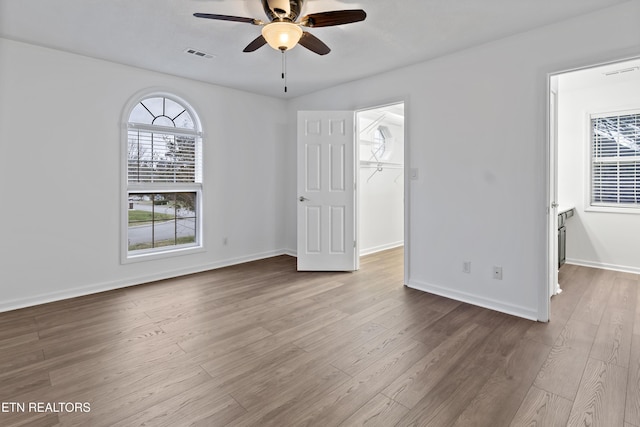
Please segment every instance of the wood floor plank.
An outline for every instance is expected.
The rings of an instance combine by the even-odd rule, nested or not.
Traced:
[[[285,419],[277,419],[275,425],[337,426],[352,415],[362,406],[377,394],[393,380],[426,354],[428,350],[423,344],[406,338],[404,345],[400,346],[394,351],[337,388],[325,395],[311,406],[303,407],[295,407],[287,414]]]
[[[598,427],[620,426],[624,423],[627,369],[617,365],[590,358],[587,363],[580,387],[573,405],[567,426],[582,426],[586,425]]]
[[[560,294],[556,295],[551,298],[551,320],[558,319],[568,319],[572,315],[585,292],[590,288],[590,284],[596,271],[596,269],[565,264],[561,268],[559,274],[559,281],[562,291]]]
[[[632,332],[633,312],[629,310],[609,307],[603,314],[602,320],[591,350],[590,357],[610,363],[625,367],[629,366]]]
[[[454,425],[458,426],[481,425],[485,426],[494,425],[508,425],[515,415],[549,352],[550,348],[539,343],[524,339],[516,345],[513,352],[501,366],[490,376],[485,385],[458,418]],[[495,402],[501,402],[497,406]]]
[[[618,308],[624,310],[635,311],[638,288],[638,280],[627,277],[628,273],[624,273],[625,275],[621,276],[616,272],[613,283],[613,290],[608,303],[610,307]]]
[[[377,394],[350,417],[340,424],[341,427],[353,426],[374,427],[382,427],[393,426],[403,418],[409,410],[405,407],[381,394]]]
[[[0,356],[0,372],[10,372],[20,368],[24,368],[44,360],[44,354],[42,350],[38,349],[34,350],[22,352],[13,352],[4,356]]]
[[[0,351],[4,349],[5,350],[9,351],[10,348],[13,352],[17,347],[19,351],[26,349],[32,349],[39,348],[40,344],[40,338],[37,332],[29,332],[24,334],[14,336],[9,338],[5,338],[0,340]]]
[[[599,325],[604,311],[606,307],[613,288],[613,282],[615,278],[615,274],[611,271],[599,270],[595,270],[587,288],[584,292],[571,316],[572,319],[579,320],[592,323],[592,324]]]
[[[320,378],[322,383],[334,383],[333,379],[344,381],[351,378],[338,369],[325,362],[320,362],[311,354],[307,353],[286,360],[270,372],[255,373],[234,384],[225,388],[246,410],[258,410],[267,406],[272,406],[276,403],[288,401],[295,397],[301,383],[307,385],[312,384]]]
[[[511,427],[528,426],[565,427],[569,417],[572,405],[572,401],[532,386],[510,425]]]
[[[325,394],[351,379],[348,375],[335,368],[325,366],[305,377],[303,381],[296,381],[296,384],[274,397],[266,399],[259,407],[238,418],[228,425],[238,427],[265,426],[269,425],[280,426],[288,425],[286,420],[300,408],[310,407]]]
[[[491,331],[484,327],[480,327],[472,323],[462,328],[455,334],[444,340],[439,346],[434,349],[383,390],[383,394],[408,408],[413,408],[436,385],[453,370],[455,366],[467,357],[469,352],[475,350],[479,343],[485,339]]]
[[[401,420],[397,425],[404,426],[421,426],[436,427],[452,425],[481,389],[502,360],[489,346],[485,346],[477,352],[477,357],[473,358],[463,365],[458,365],[454,371],[449,373],[445,380],[438,382]]]
[[[634,323],[633,328],[634,334],[636,334],[640,335],[640,292],[637,292],[636,304],[634,312]]]
[[[416,333],[424,328],[423,320],[418,318],[403,324],[398,324],[373,338],[357,348],[344,348],[334,353],[330,363],[349,375],[353,376],[394,350],[404,339],[413,337]]]
[[[89,425],[99,427],[110,427],[121,421],[134,416],[170,399],[174,396],[184,393],[207,382],[210,377],[203,370],[197,371],[191,370],[186,372],[184,376],[170,376],[148,387],[134,389],[128,393],[123,393],[102,405],[98,402],[92,403],[90,412],[86,413],[73,412],[59,415],[61,423],[66,426],[84,426]]]
[[[13,397],[35,390],[39,390],[43,388],[51,385],[49,374],[48,370],[40,368],[41,369],[21,369],[5,373],[0,384],[0,402],[12,401]]]
[[[303,348],[309,348],[313,346],[320,340],[332,340],[336,337],[348,332],[358,327],[399,306],[402,303],[394,299],[388,299],[380,302],[368,308],[350,316],[344,318],[342,321],[333,323],[312,333],[298,339],[293,343]]]
[[[112,425],[112,427],[127,427],[139,425],[152,425],[158,427],[172,427],[182,424],[185,418],[190,419],[190,423],[198,423],[210,426],[224,426],[234,419],[246,413],[245,409],[232,397],[213,386],[207,381],[199,385],[176,394],[166,400],[156,404],[119,421]]]
[[[51,427],[60,425],[58,416],[54,413],[33,413],[25,412],[23,413],[0,413],[0,425],[10,427]]]
[[[636,426],[640,426],[640,335],[634,334],[632,338],[632,347],[628,374],[625,411],[625,421]]]
[[[570,320],[565,326],[556,341],[542,367],[538,373],[534,383],[536,387],[573,401],[578,390],[584,369],[586,365],[592,345],[598,328],[593,324],[576,320]]]
[[[548,322],[533,322],[526,332],[524,337],[533,341],[539,342],[549,346],[553,346],[568,320],[559,316],[552,310],[553,314],[551,320]]]

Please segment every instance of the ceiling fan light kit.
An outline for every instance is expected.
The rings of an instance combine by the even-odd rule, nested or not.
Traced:
[[[289,22],[272,22],[262,27],[262,35],[269,45],[274,49],[284,51],[291,49],[297,45],[303,34],[303,30],[296,24]]]

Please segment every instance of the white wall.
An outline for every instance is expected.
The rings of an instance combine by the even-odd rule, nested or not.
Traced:
[[[282,216],[285,194],[281,188],[284,180],[287,119],[283,101],[7,40],[0,39],[0,179],[4,201],[0,216],[2,227],[2,252],[0,258],[0,311],[12,308],[146,281],[281,253],[285,246]],[[149,88],[160,88],[174,93],[189,102],[200,115],[204,132],[204,234],[205,252],[168,259],[120,265],[121,120],[125,105],[136,93]],[[222,246],[223,237],[228,237],[228,245]]]
[[[640,242],[637,238],[640,234],[640,214],[627,214],[585,211],[590,206],[585,182],[587,178],[589,151],[589,114],[630,109],[640,109],[640,80],[630,81],[621,76],[607,77],[608,83],[603,82],[587,87],[565,90],[562,83],[569,84],[566,79],[573,79],[570,75],[560,77],[558,112],[558,199],[562,205],[572,205],[576,207],[576,215],[567,222],[567,262],[585,265],[640,273]]]
[[[548,302],[547,275],[547,182],[546,111],[547,73],[637,53],[640,45],[640,2],[635,1],[605,10],[416,65],[294,99],[289,104],[289,119],[293,123],[297,110],[356,109],[404,100],[409,154],[405,168],[419,168],[419,180],[410,181],[409,190],[409,261],[408,282],[410,286],[529,318],[545,320]],[[295,172],[290,168],[287,217],[291,224],[295,223]],[[289,162],[295,164],[295,125],[289,131]],[[492,280],[492,266],[503,266],[503,281]],[[295,231],[291,226],[287,237],[288,247],[294,247]],[[462,261],[472,261],[471,274],[462,273]]]
[[[386,126],[391,134],[385,158],[380,160],[387,163],[399,164],[398,169],[391,166],[383,166],[380,172],[375,165],[360,165],[358,186],[359,190],[359,242],[360,254],[364,255],[403,245],[404,233],[404,173],[402,167],[404,160],[404,126],[387,117],[368,132],[360,134],[360,145],[359,154],[360,160],[368,161],[372,159],[372,142],[373,132],[380,125]],[[367,112],[358,113],[359,129],[365,129],[374,121],[370,118],[365,117]]]

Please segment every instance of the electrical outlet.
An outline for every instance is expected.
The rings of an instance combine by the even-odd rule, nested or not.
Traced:
[[[464,260],[462,269],[463,273],[465,273],[469,274],[471,271],[471,262],[469,261],[465,261]]]
[[[502,267],[496,266],[494,266],[493,269],[493,279],[500,280],[502,280],[503,275],[502,271]]]

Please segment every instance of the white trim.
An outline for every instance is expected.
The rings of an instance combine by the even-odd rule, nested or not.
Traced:
[[[570,264],[579,266],[595,268],[608,270],[629,273],[636,274],[640,274],[640,268],[636,267],[632,267],[613,264],[575,259],[566,258],[566,264]]]
[[[199,130],[194,130],[186,128],[171,127],[158,125],[153,125],[143,124],[132,122],[127,122],[127,128],[156,133],[166,133],[177,134],[187,136],[192,136],[198,138],[202,138],[202,132]],[[166,98],[171,99],[169,96],[163,96]],[[143,97],[140,102],[141,102],[145,99]]]
[[[56,292],[42,294],[26,298],[21,298],[0,302],[0,313],[27,307],[73,298],[149,283],[160,280],[174,278],[182,276],[221,268],[282,255],[289,255],[287,250],[275,250],[250,255],[223,260],[182,269],[178,269],[155,274],[133,277],[122,280],[92,284]]]
[[[640,207],[636,205],[627,207],[623,206],[607,206],[591,205],[593,206],[586,205],[583,212],[602,213],[627,214],[640,214]]]
[[[364,248],[360,250],[360,256],[364,256],[383,251],[403,246],[404,245],[404,241],[399,241],[397,242],[389,243],[369,248]]]
[[[434,294],[455,300],[512,315],[535,321],[538,321],[538,313],[536,309],[511,304],[500,301],[450,289],[441,286],[418,281],[410,281],[407,286],[414,289]],[[548,294],[548,292],[545,288],[545,293]]]
[[[591,134],[590,129],[591,131],[590,121],[594,118],[604,118],[612,116],[620,116],[625,115],[640,114],[640,107],[635,104],[631,106],[623,106],[607,108],[597,109],[587,113],[587,121],[588,119],[587,127],[589,130],[589,135]]]

